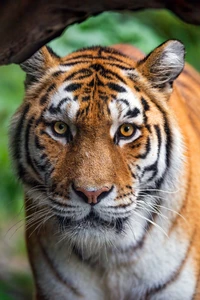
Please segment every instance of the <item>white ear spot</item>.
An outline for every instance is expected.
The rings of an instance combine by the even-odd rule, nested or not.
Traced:
[[[161,54],[160,58],[158,58],[158,65],[154,64],[156,65],[153,67],[160,76],[163,75],[163,83],[167,82],[168,81],[173,81],[181,72],[184,66],[184,58],[185,52],[184,45],[178,41],[169,41],[164,48],[163,52]]]
[[[138,63],[138,70],[146,77],[153,87],[161,89],[166,88],[166,87],[171,89],[171,84],[178,76],[181,72],[184,66],[184,58],[185,52],[184,45],[180,42],[176,40],[170,40],[155,49],[146,57]]]

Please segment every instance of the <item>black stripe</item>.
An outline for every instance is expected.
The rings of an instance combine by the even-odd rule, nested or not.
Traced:
[[[166,167],[164,172],[161,178],[156,181],[156,188],[160,188],[160,187],[164,180],[166,176],[167,172],[170,167],[171,155],[172,140],[172,136],[171,131],[170,129],[168,120],[164,111],[160,108],[161,111],[163,115],[164,121],[164,129],[166,136],[166,156],[165,160],[166,162]]]
[[[141,143],[137,143],[139,144],[135,144],[131,146],[132,149],[139,148],[141,145]]]
[[[90,96],[83,96],[82,99],[82,101],[86,101],[90,100]]]
[[[50,54],[53,58],[61,58],[52,50],[53,49],[48,46],[46,46],[47,49]]]
[[[126,67],[123,65],[122,65],[115,63],[110,63],[109,60],[106,60],[108,59],[102,57],[101,60],[107,61],[105,63],[109,66],[112,66],[117,67],[122,70],[131,71],[134,69],[130,66],[131,67]],[[69,66],[69,67],[74,65],[83,64],[87,64],[91,63],[91,60],[78,60],[80,61],[68,62],[70,63],[61,64],[61,66]]]
[[[145,111],[149,111],[150,109],[150,107],[147,101],[142,97],[141,100],[143,107]]]
[[[42,160],[46,158],[47,158],[47,154],[43,153],[40,158]]]
[[[73,83],[71,84],[66,87],[65,86],[65,91],[72,92],[73,92],[80,88],[81,86],[81,84],[77,83]]]
[[[40,184],[40,182],[34,179],[30,178],[30,177],[27,173],[25,169],[22,165],[22,164],[19,163],[18,166],[17,170],[17,174],[19,178],[20,179],[26,184],[33,186],[36,186]]]
[[[126,92],[127,92],[125,88],[120,85],[119,85],[115,83],[110,82],[110,83],[107,84],[107,85],[110,89],[121,93]]]
[[[59,103],[57,107],[58,107],[58,109],[66,102],[70,101],[72,100],[68,97],[64,98],[59,102]],[[73,100],[74,100],[74,99],[73,98]]]
[[[152,125],[146,124],[145,127],[149,132],[150,133],[152,133],[151,126]]]
[[[146,125],[148,121],[148,119],[146,114],[146,110],[147,112],[150,108],[146,100],[142,97],[141,100],[143,107],[143,120]]]
[[[67,76],[64,80],[64,82],[70,80],[74,77],[79,74],[83,74],[81,78],[80,77],[77,79],[80,79],[88,77],[92,75],[92,73],[90,69],[88,68],[83,68],[79,70],[74,72]]]
[[[142,173],[142,174],[141,178],[142,177],[144,176],[146,172],[150,172],[150,171],[154,172],[154,173],[150,179],[149,180],[149,181],[153,179],[152,178],[156,175],[158,170],[157,171],[158,158],[158,156],[156,160],[153,164],[152,164],[148,166],[145,167]]]
[[[136,158],[145,159],[149,153],[151,149],[150,138],[149,136],[147,139],[145,150],[145,152],[144,153],[137,156],[136,157]]]
[[[100,64],[94,64],[89,67],[91,67],[97,71],[100,71],[100,74],[104,77],[108,79],[112,79],[113,80],[117,79],[125,84],[126,84],[126,82],[123,77],[122,77],[115,72],[113,72],[110,70],[106,68],[104,68],[104,66]],[[113,76],[108,76],[111,75]]]
[[[125,61],[122,59],[120,59],[115,56],[112,56],[110,55],[105,57],[110,61],[114,61],[115,62],[116,61],[120,63],[125,64]]]
[[[148,166],[145,167],[142,173],[141,178],[145,175],[146,172],[150,172],[151,170],[153,172],[152,176],[148,179],[148,183],[150,181],[157,175],[158,171],[158,163],[160,155],[161,143],[161,134],[160,129],[158,125],[154,125],[154,126],[156,133],[156,134],[158,141],[157,157],[156,161],[152,164]]]
[[[164,172],[160,178],[155,182],[156,188],[158,188],[158,190],[165,179],[167,173],[170,166],[171,156],[171,149],[173,141],[171,132],[168,119],[167,120],[167,115],[163,108],[157,103],[151,99],[151,100],[161,113],[163,117],[164,121],[164,126],[163,126],[166,136],[166,155],[165,159],[166,163],[166,167]],[[157,134],[158,140],[159,143],[159,137]]]
[[[37,136],[35,136],[35,144],[36,148],[38,148],[40,150],[44,150],[45,148],[43,145],[42,146],[39,140],[39,137]]]
[[[98,72],[99,71],[103,71],[104,73],[105,69],[101,64],[96,64],[98,63],[90,65],[90,69],[91,68]]]
[[[157,175],[158,171],[158,163],[160,155],[161,143],[161,133],[160,129],[158,125],[154,125],[155,131],[156,131],[156,135],[158,140],[158,147],[157,156],[156,167],[152,175],[148,180],[148,182],[150,181]],[[156,187],[157,185],[157,180],[156,182]]]
[[[30,143],[29,138],[30,140],[30,131],[32,127],[34,121],[34,117],[31,117],[27,122],[27,124],[25,134],[25,151],[26,161],[28,164],[39,177],[40,177],[40,175],[35,167],[35,166],[31,157],[29,147]]]
[[[89,59],[89,61],[93,60],[94,59],[100,59],[110,61],[115,61],[113,62],[117,61],[118,62],[129,66],[129,64],[128,64],[122,59],[116,57],[114,53],[113,57],[112,55],[107,55],[106,57],[100,56],[100,57],[93,54],[87,55],[89,54],[80,54],[82,55],[73,56],[72,58],[68,58],[67,61],[68,62],[70,63],[72,61],[82,59],[83,63],[85,60],[85,59]],[[65,66],[67,64],[63,63],[65,64],[61,64],[61,66]],[[123,56],[120,52],[120,54],[118,53],[119,56]],[[104,51],[106,55],[106,53],[109,53]],[[132,68],[131,68],[132,70],[134,69]]]
[[[48,158],[47,160],[47,156],[45,153],[43,157],[43,155],[41,155],[39,163],[36,159],[33,159],[34,163],[36,166],[38,170],[43,172],[49,168],[51,167],[51,163],[50,162]],[[41,160],[43,160],[42,162],[41,164]]]
[[[106,63],[110,66],[112,66],[120,68],[122,70],[128,71],[132,71],[133,69],[134,68],[122,66],[116,63],[108,63],[110,62]],[[134,75],[134,79],[135,78],[138,76]]]
[[[136,176],[132,171],[131,167],[128,165],[128,168],[130,172],[132,177],[135,179],[136,179]]]
[[[60,112],[60,108],[56,107],[52,104],[51,105],[48,110],[50,113],[55,115],[56,114]]]
[[[65,72],[62,71],[60,70],[58,71],[57,71],[51,74],[52,77],[57,77]]]
[[[87,86],[92,87],[94,86],[94,79],[92,79],[87,85]],[[92,90],[88,89],[86,90],[85,88],[85,92],[90,92]]]
[[[115,72],[111,72],[113,71],[107,69],[106,72],[107,73],[112,75],[120,81],[124,83],[125,85],[126,83],[126,82],[123,77],[122,77]]]
[[[47,167],[46,163],[43,165],[42,165],[35,159],[33,159],[33,161],[35,165],[39,171],[44,172],[45,171]]]
[[[120,102],[124,102],[122,103],[127,104],[125,105],[129,107],[130,106],[129,102],[125,99],[119,99],[116,101]]]
[[[112,79],[116,79],[119,80],[119,81],[124,83],[125,85],[126,83],[126,82],[123,77],[122,77],[115,72],[110,71],[112,70],[106,69],[105,70],[104,74],[101,75],[104,76],[106,78],[111,79],[106,76],[108,76],[108,74],[110,74],[115,78],[110,78]]]
[[[69,101],[73,101],[68,97],[64,98],[59,102],[60,103],[56,106],[55,107],[52,103],[48,110],[51,114],[56,114],[61,112],[61,109],[60,109],[63,104]],[[72,100],[76,101],[75,98]]]
[[[50,179],[51,179],[51,176],[55,169],[56,168],[52,167],[53,166],[49,164],[48,168],[49,167],[51,167],[51,170],[47,170],[49,171],[45,173],[45,184],[47,185],[48,184]]]
[[[40,115],[36,120],[35,123],[35,127],[36,127],[41,123],[43,122],[43,117],[45,111],[46,111],[46,107],[44,110],[43,109]]]
[[[167,138],[166,149],[167,149],[166,160],[166,164],[168,168],[170,165],[171,148],[172,142],[172,138],[170,129],[169,124],[167,119],[166,117],[164,124],[164,130],[166,134]]]
[[[140,115],[140,112],[138,108],[134,108],[133,110],[128,110],[128,111],[125,115],[124,117],[133,118],[137,117],[138,115],[139,113]]]
[[[158,125],[154,125],[154,126],[156,133],[158,141],[158,149],[162,148],[161,147],[161,131],[159,126]]]
[[[100,86],[103,86],[104,88],[104,83],[102,82],[98,75],[96,75],[95,87],[96,85]]]
[[[93,51],[97,51],[98,55],[102,55],[102,51],[104,55],[105,54],[112,54],[117,55],[123,57],[127,57],[127,56],[116,49],[111,47],[101,46],[100,46],[96,45],[98,46],[84,47],[74,52],[78,54],[80,51],[80,53],[82,52],[91,51],[89,52]],[[98,57],[99,59],[99,56]]]
[[[19,160],[21,155],[21,135],[22,133],[25,120],[30,108],[30,106],[28,103],[24,108],[23,113],[22,111],[21,117],[18,122],[15,133],[14,137],[14,141],[12,145],[13,149],[13,157],[17,160]]]
[[[53,83],[48,87],[47,92],[48,93],[49,93],[55,89],[56,87],[55,83]]]
[[[154,129],[155,128],[158,141],[158,152],[157,165],[159,160],[160,154],[161,144],[162,142],[161,137],[162,139],[161,135],[161,132],[159,127],[158,125],[154,125]],[[156,179],[155,185],[156,183],[156,188],[159,188],[161,183],[164,180],[163,173],[160,178],[157,181]],[[153,173],[152,177],[149,178],[148,181],[151,181],[153,178],[154,177],[157,175],[158,169],[158,165],[157,167],[157,171]],[[164,175],[165,174],[167,169],[165,165]]]
[[[26,175],[26,171],[24,167],[23,167],[21,163],[19,163],[17,167],[17,174],[18,176],[21,180],[26,181],[24,180]]]
[[[108,101],[109,97],[105,95],[100,95],[99,98],[104,101],[106,101],[104,102]]]
[[[69,62],[74,60],[83,59],[84,62],[84,58],[89,58],[90,59],[94,58],[94,55],[92,54],[80,54],[82,55],[79,54],[75,56],[74,54],[72,58],[68,58],[67,61]],[[60,64],[61,66],[65,66],[65,64]]]
[[[45,105],[43,104],[47,103],[48,99],[48,93],[44,94],[40,99],[40,105]]]
[[[134,86],[135,90],[138,92],[140,92],[140,88],[138,86]]]
[[[167,120],[166,112],[155,102],[153,102],[161,112],[163,116],[164,122],[164,129],[166,136],[166,151],[167,149],[166,158],[166,163],[167,167],[170,167],[171,152],[172,140],[172,136],[170,128],[168,118]]]
[[[48,133],[43,130],[41,130],[40,133],[41,135],[45,135],[50,138],[52,138]]]
[[[67,63],[61,64],[59,65],[62,66],[70,66],[68,67],[76,65],[81,64],[91,63],[91,60],[78,60],[80,61],[75,61]]]

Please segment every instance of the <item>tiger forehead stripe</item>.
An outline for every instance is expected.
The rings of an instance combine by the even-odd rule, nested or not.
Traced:
[[[69,55],[68,55],[67,59],[68,61],[73,60],[77,60],[81,58],[93,59],[99,59],[97,58],[103,59],[112,60],[115,62],[124,63],[122,64],[126,63],[126,64],[129,68],[132,64],[131,60],[126,56],[116,50],[112,48],[90,47],[92,48],[88,49],[87,48],[87,52],[85,55],[85,49],[79,50]]]
[[[105,63],[107,65],[108,65],[120,68],[124,70],[132,70],[134,69],[133,62],[131,59],[126,56],[124,56],[120,53],[112,48],[111,52],[109,48],[104,48],[101,52],[98,46],[96,49],[96,56],[94,52],[95,48],[94,46],[94,50],[90,52],[91,51],[87,51],[87,54],[83,54],[84,50],[75,52],[67,57],[67,59],[60,64],[60,68],[64,67],[63,66],[67,67],[79,64],[88,64],[94,60],[98,60]]]

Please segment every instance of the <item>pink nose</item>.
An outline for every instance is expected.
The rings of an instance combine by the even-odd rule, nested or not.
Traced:
[[[112,189],[112,188],[107,187],[105,186],[99,189],[92,191],[90,191],[86,189],[81,187],[77,187],[73,186],[73,188],[77,195],[82,198],[85,202],[89,204],[94,205],[101,201],[104,197],[108,195]]]

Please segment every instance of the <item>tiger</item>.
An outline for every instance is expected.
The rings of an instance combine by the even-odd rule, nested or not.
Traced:
[[[24,187],[26,219],[25,232],[28,256],[33,275],[35,288],[34,299],[50,299],[139,300],[183,300],[200,299],[200,136],[200,75],[189,64],[185,64],[185,48],[181,41],[169,39],[146,56],[132,45],[119,44],[109,47],[95,46],[78,50],[61,58],[49,46],[44,46],[20,65],[26,73],[24,101],[13,116],[10,127],[10,148],[16,174]]]

